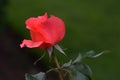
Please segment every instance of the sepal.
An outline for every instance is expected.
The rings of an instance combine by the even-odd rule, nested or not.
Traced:
[[[50,57],[51,57],[51,56],[53,52],[53,47],[49,47],[51,48],[47,48],[47,51]]]
[[[56,49],[60,52],[66,56],[66,55],[62,48],[57,44],[53,46],[56,48],[54,49]]]

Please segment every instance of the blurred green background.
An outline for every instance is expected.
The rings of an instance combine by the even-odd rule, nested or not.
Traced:
[[[65,51],[69,58],[75,58],[78,54],[79,52],[84,53],[90,50],[94,50],[98,52],[105,50],[109,50],[112,51],[108,54],[105,54],[100,57],[96,59],[90,60],[88,59],[84,62],[86,62],[91,66],[93,73],[93,80],[120,80],[120,30],[120,0],[8,0],[6,5],[4,9],[5,15],[6,23],[9,27],[11,29],[17,34],[22,37],[21,41],[25,38],[29,38],[29,32],[26,30],[25,25],[25,20],[30,17],[35,17],[41,15],[42,15],[46,12],[49,14],[54,14],[54,15],[63,19],[66,25],[66,35],[62,42],[60,44],[62,47],[66,49]],[[58,59],[65,60],[62,58],[66,58],[63,56]]]

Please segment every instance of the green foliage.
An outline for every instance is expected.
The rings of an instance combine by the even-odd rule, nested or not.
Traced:
[[[88,67],[89,66],[81,64],[77,64],[72,66],[71,65],[70,71],[71,69],[70,74],[71,74],[70,77],[74,80],[74,79],[77,80],[92,80],[91,77],[90,71],[91,72]]]
[[[58,71],[63,72],[59,74],[63,74],[64,78],[62,79],[69,80],[92,80],[92,72],[89,66],[85,64],[80,63],[83,58],[86,58],[84,57],[83,57],[80,53],[74,61],[72,59],[68,62],[63,64],[62,67],[58,68],[60,69],[56,68],[53,68],[49,69],[46,73],[42,72],[38,73],[34,75],[27,74],[25,75],[26,79],[27,80],[46,80],[46,74],[52,71],[55,71],[59,73],[60,72]]]
[[[26,74],[25,77],[26,80],[38,80],[30,74]]]
[[[77,58],[73,61],[73,63],[77,63],[81,61],[83,57],[82,56],[80,53]]]
[[[26,80],[47,80],[45,76],[45,73],[41,72],[34,75],[28,74],[25,75]]]
[[[92,51],[88,51],[84,56],[90,58],[96,58],[100,56],[105,53],[110,52],[106,50],[107,51],[103,51],[99,53],[94,52],[96,51],[90,50]]]
[[[65,69],[66,73],[67,71],[70,79],[68,80],[91,80],[92,78],[92,72],[89,66],[85,64],[80,63],[83,58],[86,58],[84,57],[83,57],[80,53],[74,61],[70,60],[70,61],[64,64],[63,65],[62,67],[64,71]]]
[[[70,61],[62,65],[62,68],[64,68],[68,67],[72,65],[72,60],[70,60]]]
[[[72,60],[72,59],[68,62],[63,64],[62,67],[62,69],[66,71],[67,73],[68,71],[69,79],[70,80],[92,80],[92,71],[90,67],[86,64],[81,63],[81,60],[88,57],[91,58],[96,58],[100,56],[104,53],[106,52],[104,51],[102,52],[97,54],[93,51],[91,51],[87,52],[86,54],[83,54],[85,55],[79,54],[75,60]]]

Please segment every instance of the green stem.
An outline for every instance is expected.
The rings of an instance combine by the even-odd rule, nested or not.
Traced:
[[[53,51],[52,56],[53,54],[53,58],[56,64],[57,68],[57,70],[59,74],[61,80],[64,80],[64,78],[63,74],[61,70],[61,67],[57,58],[54,53]]]

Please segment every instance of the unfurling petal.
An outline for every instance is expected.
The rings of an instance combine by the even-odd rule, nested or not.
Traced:
[[[34,42],[30,40],[25,40],[27,39],[23,40],[22,44],[20,44],[21,49],[22,48],[25,47],[25,46],[29,48],[34,48],[39,47],[43,44],[42,40],[41,42]]]

